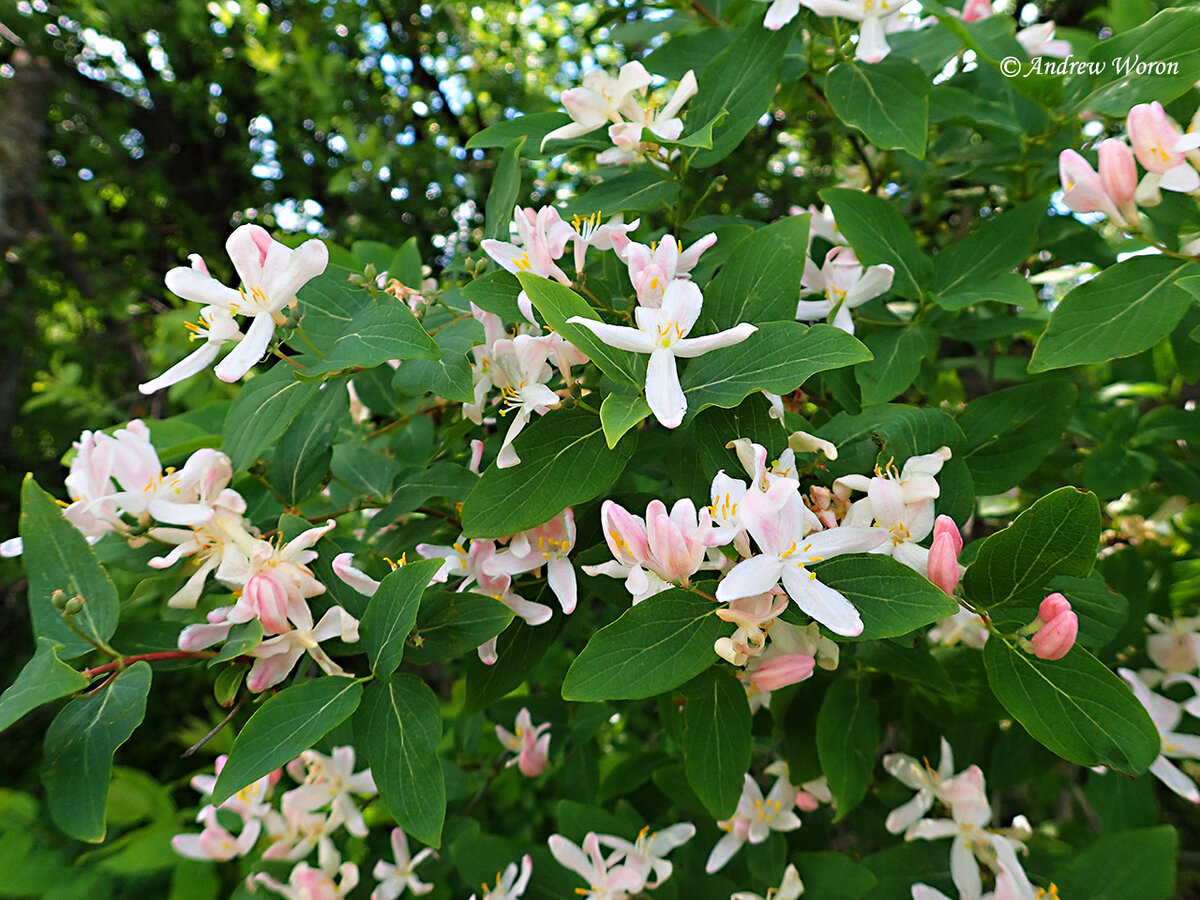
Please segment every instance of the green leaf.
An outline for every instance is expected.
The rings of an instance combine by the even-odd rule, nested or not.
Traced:
[[[735,245],[727,261],[704,289],[702,319],[711,331],[719,331],[743,322],[758,324],[774,320],[794,321],[805,263],[809,233],[810,215],[790,216],[748,234]]]
[[[522,288],[515,276],[501,269],[476,278],[461,288],[461,293],[465,298],[485,311],[499,316],[505,322],[516,322],[524,320],[517,303],[517,298]]]
[[[1041,197],[988,218],[966,238],[950,245],[934,258],[931,289],[944,298],[937,301],[947,308],[963,308],[959,304],[947,302],[947,298],[977,289],[981,283],[989,283],[996,275],[1009,274],[1032,254],[1039,226],[1046,218],[1047,200]]]
[[[362,685],[349,677],[325,676],[285,688],[266,700],[251,717],[238,735],[215,785],[211,802],[218,806],[241,789],[294,759],[304,750],[314,747],[321,738],[353,713],[362,698]]]
[[[1059,379],[1044,379],[1000,390],[971,401],[957,421],[967,438],[966,462],[972,473],[976,492],[981,495],[998,494],[1018,484],[1036,470],[1047,455],[1060,441],[1076,403],[1077,389],[1071,382]]]
[[[386,267],[389,276],[398,280],[406,286],[416,288],[422,280],[422,258],[417,238],[412,237],[407,240],[395,251]]]
[[[664,144],[672,147],[706,149],[711,149],[713,145],[713,129],[723,122],[728,113],[723,107],[715,116],[703,125],[674,141],[667,141],[652,135],[651,142],[660,141]],[[644,128],[644,132],[649,130]]]
[[[480,646],[503,631],[513,620],[514,614],[511,609],[494,597],[468,592],[432,590],[424,594],[406,655],[409,661],[422,664],[442,659],[456,658],[475,651]]]
[[[922,360],[936,349],[937,335],[923,324],[911,324],[897,327],[879,328],[866,337],[865,345],[874,358],[855,368],[855,376],[861,388],[863,406],[869,406],[887,402],[909,388],[919,372]]]
[[[219,653],[208,661],[207,666],[211,668],[225,662],[232,660],[253,649],[261,644],[263,636],[263,625],[258,619],[252,619],[247,622],[236,624],[230,629]]]
[[[1106,443],[1101,444],[1085,458],[1083,469],[1083,484],[1104,499],[1113,499],[1141,487],[1147,483],[1156,468],[1155,458],[1150,454],[1131,449],[1123,443]]]
[[[842,121],[858,129],[876,146],[882,149],[897,149],[906,151],[919,159],[924,159],[928,127],[930,79],[919,67],[904,59],[891,57],[868,66],[852,61],[839,63],[829,71],[826,83],[826,95],[834,111]]]
[[[518,687],[554,644],[563,620],[559,618],[539,626],[530,626],[522,620],[517,620],[499,636],[497,644],[497,661],[491,665],[486,665],[476,657],[466,659],[466,690],[465,711],[468,716],[480,711]]]
[[[779,80],[784,54],[798,26],[798,21],[773,32],[751,24],[727,47],[711,59],[698,76],[698,93],[688,111],[689,120],[703,122],[713,120],[723,109],[731,112],[715,130],[712,149],[698,151],[692,161],[694,166],[704,168],[722,160],[738,146],[770,106]]]
[[[24,667],[14,683],[0,695],[0,732],[8,728],[29,712],[46,703],[79,691],[88,686],[89,682],[80,672],[58,659],[57,652],[64,648],[47,637],[38,637],[38,646],[34,656]]]
[[[230,458],[234,471],[241,471],[250,467],[264,450],[276,442],[300,413],[318,396],[321,385],[297,380],[292,367],[281,362],[267,372],[257,374],[241,387],[227,413],[222,430],[222,449]]]
[[[876,878],[869,868],[840,852],[828,851],[795,854],[789,857],[802,874],[805,891],[813,897],[822,900],[861,900],[876,886]]]
[[[1200,29],[1200,10],[1185,7],[1163,10],[1139,27],[1099,42],[1091,50],[1088,60],[1104,64],[1104,68],[1095,78],[1087,95],[1076,104],[1076,110],[1090,110],[1112,117],[1124,117],[1133,105],[1155,101],[1166,104],[1186,91],[1200,79],[1200,46],[1193,38]],[[1151,64],[1149,71],[1139,73],[1136,68],[1138,61]],[[1126,61],[1135,64],[1132,72],[1124,65]]]
[[[115,631],[119,616],[118,600],[115,586],[97,560],[95,552],[81,533],[63,518],[61,506],[28,474],[22,484],[19,532],[23,542],[23,562],[29,579],[28,599],[35,636],[48,638],[62,647],[65,659],[77,657],[93,649],[91,644],[68,627],[51,601],[56,592],[60,590],[63,601],[78,596],[84,599],[82,609],[72,617],[73,624],[96,643],[105,644]]]
[[[415,675],[401,673],[369,685],[360,708],[353,720],[356,742],[364,751],[374,774],[381,800],[405,832],[433,848],[440,847],[446,804],[444,778],[437,751],[442,732],[439,701],[431,689]]]
[[[1126,684],[1078,644],[1060,660],[1046,661],[1016,649],[1003,639],[993,636],[984,647],[984,659],[989,685],[1004,706],[1034,738],[1062,758],[1083,766],[1104,765],[1134,777],[1145,772],[1161,752],[1161,740],[1152,720]]]
[[[318,488],[328,472],[333,441],[340,425],[349,420],[349,393],[342,384],[325,384],[317,394],[304,416],[295,418],[277,443],[270,473],[270,482],[289,504],[295,505],[306,499]]]
[[[501,469],[494,464],[485,471],[462,506],[463,537],[499,537],[530,529],[548,521],[568,506],[584,502],[604,493],[617,479],[636,446],[636,432],[628,433],[613,450],[609,451],[599,418],[581,409],[554,410],[527,427],[514,443],[522,462],[517,466]]]
[[[993,534],[983,541],[973,563],[968,567],[963,583],[965,595],[975,607],[989,609],[1011,602],[1038,603],[1045,596],[1044,587],[1051,578],[1061,575],[1085,577],[1092,571],[1099,547],[1101,524],[1099,503],[1095,495],[1072,487],[1063,487],[1042,498],[1021,514],[1011,526]]]
[[[568,670],[562,686],[563,699],[574,701],[621,699],[642,699],[674,688],[694,677],[717,660],[713,644],[726,630],[725,624],[715,616],[716,603],[681,589],[672,589],[647,598],[595,633]]]
[[[369,602],[361,623],[360,634],[370,667],[377,678],[389,678],[403,659],[405,642],[415,623],[422,595],[431,578],[440,570],[443,560],[417,560],[396,568],[383,579]]]
[[[1177,830],[1168,824],[1151,828],[1128,830],[1106,835],[1082,852],[1065,858],[1054,870],[1053,884],[1057,884],[1061,897],[1086,897],[1090,900],[1170,900],[1176,896],[1176,868],[1180,842]]]
[[[392,387],[409,395],[417,396],[430,392],[442,398],[459,402],[471,402],[474,398],[474,387],[472,371],[467,355],[472,346],[483,341],[483,327],[473,319],[463,319],[449,322],[439,327],[433,337],[440,351],[440,358],[432,360],[416,359],[405,361],[396,371],[392,379]]]
[[[356,491],[373,498],[386,499],[392,495],[392,489],[401,470],[401,464],[393,458],[384,456],[356,443],[341,443],[333,448],[331,470],[334,477]]]
[[[817,718],[816,739],[819,759],[835,801],[837,811],[834,822],[842,819],[861,802],[872,779],[876,750],[880,741],[879,706],[869,696],[869,682],[866,678],[842,677],[833,683],[826,692]]]
[[[758,389],[784,395],[791,393],[816,373],[854,364],[870,358],[867,349],[854,337],[828,325],[820,324],[808,327],[796,322],[767,322],[745,340],[733,346],[712,351],[690,362],[681,379],[681,385],[688,403],[688,421],[707,406],[736,407],[747,396]]]
[[[956,612],[959,606],[955,600],[918,573],[890,557],[877,554],[856,554],[834,558],[810,567],[821,582],[843,594],[860,612],[864,625],[864,632],[856,637],[838,640],[859,641],[901,636]],[[783,618],[794,618],[796,622],[806,624],[807,620],[790,605]]]
[[[619,394],[609,394],[603,401],[600,411],[600,417],[608,449],[615,448],[621,437],[631,428],[635,427],[650,414],[650,409],[643,397]]]
[[[832,208],[839,227],[864,265],[889,264],[895,269],[893,291],[910,299],[919,299],[932,271],[932,262],[921,250],[908,223],[894,205],[873,195],[845,188],[828,188],[819,192],[820,198]]]
[[[1163,256],[1140,256],[1127,259],[1106,269],[1093,279],[1071,290],[1052,313],[1048,327],[1038,342],[1029,365],[1030,373],[1077,365],[1102,362],[1135,354],[1147,349],[1169,334],[1193,302],[1193,296],[1176,283],[1182,276],[1196,274],[1197,264]]]
[[[1100,574],[1094,571],[1088,579],[1060,575],[1047,584],[1049,591],[1062,593],[1071,603],[1073,611],[1077,614],[1079,625],[1077,640],[1082,645],[1090,649],[1102,648],[1118,636],[1128,619],[1129,602],[1126,597],[1110,588]],[[1031,617],[1027,615],[1018,627],[1027,623]]]
[[[475,134],[468,140],[465,150],[486,149],[511,146],[516,139],[527,138],[526,144],[532,152],[540,153],[540,146],[545,135],[572,121],[569,115],[562,113],[538,113],[504,120]]]
[[[1037,299],[1032,287],[1023,276],[1012,273],[1002,273],[980,284],[959,289],[951,293],[941,293],[933,296],[934,301],[942,308],[953,311],[964,309],[977,303],[988,302],[998,302],[1029,309],[1036,307]]]
[[[400,515],[413,511],[433,497],[442,497],[455,504],[464,500],[478,480],[478,476],[457,463],[437,462],[427,468],[422,466],[403,470],[398,477],[391,502],[372,519],[371,525],[378,528],[391,523]]]
[[[676,181],[667,180],[655,169],[642,169],[607,179],[567,202],[560,211],[561,216],[569,221],[572,215],[586,216],[599,212],[601,218],[605,219],[620,212],[635,212],[652,211],[663,205],[669,206],[675,202],[680,190],[680,184]]]
[[[745,775],[751,764],[751,716],[744,686],[735,678],[723,670],[711,668],[682,687],[685,697],[682,748],[688,783],[715,819],[725,819],[733,814],[743,787]]]
[[[298,291],[301,323],[306,335],[322,352],[326,352],[345,331],[358,313],[373,303],[371,296],[364,288],[349,281],[350,276],[361,272],[361,267],[355,264],[353,269],[330,264],[322,274],[311,280]]]
[[[64,833],[81,841],[100,844],[106,835],[105,809],[108,796],[113,754],[143,721],[151,680],[151,668],[147,662],[139,661],[120,672],[114,680],[96,693],[72,701],[61,710],[46,732],[41,778],[46,789],[49,810],[54,821]]]
[[[394,359],[435,359],[440,355],[437,346],[423,328],[406,304],[389,295],[381,294],[374,302],[357,313],[344,331],[331,346],[324,359],[312,362],[300,375],[305,380],[354,368],[372,368]]]
[[[552,330],[559,333],[583,352],[610,378],[619,383],[631,386],[640,393],[644,385],[644,364],[636,365],[630,353],[610,347],[602,342],[587,328],[566,321],[573,316],[599,320],[599,316],[582,297],[570,289],[551,280],[527,273],[520,273],[518,280],[533,304]]]
[[[485,237],[494,239],[507,240],[515,206],[520,192],[521,178],[519,163],[522,148],[528,139],[525,135],[513,139],[505,148],[500,157],[486,202],[485,211],[486,222]]]

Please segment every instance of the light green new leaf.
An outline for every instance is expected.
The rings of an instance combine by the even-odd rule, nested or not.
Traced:
[[[437,749],[442,733],[441,708],[436,695],[419,677],[403,673],[370,684],[353,721],[356,744],[362,748],[374,774],[381,801],[405,832],[432,847],[439,848],[446,805],[445,783]]]
[[[893,291],[910,299],[919,299],[932,271],[932,262],[920,249],[909,225],[893,204],[873,195],[845,188],[827,188],[818,194],[833,210],[839,227],[864,265],[889,264],[895,269]]]
[[[871,359],[869,351],[854,337],[838,329],[822,324],[807,327],[797,322],[767,322],[745,340],[733,346],[712,351],[690,362],[681,382],[688,406],[687,421],[708,405],[732,409],[753,391],[764,390],[783,395],[793,392],[814,374]]]
[[[619,699],[642,699],[674,688],[699,674],[718,659],[712,645],[726,630],[725,624],[715,616],[716,604],[685,590],[673,589],[649,597],[594,634],[568,671],[562,685],[562,698],[572,701]]]
[[[222,449],[230,458],[235,472],[249,468],[266,448],[270,446],[284,433],[299,414],[319,395],[320,384],[300,381],[293,374],[296,370],[283,362],[266,372],[257,374],[241,387],[228,410],[222,429]]]
[[[607,445],[612,450],[623,435],[650,415],[650,409],[643,397],[620,394],[609,394],[603,401],[600,411],[600,417]]]
[[[919,373],[922,360],[936,349],[937,335],[924,324],[915,323],[908,325],[877,329],[866,338],[865,345],[874,358],[855,368],[855,377],[860,386],[863,407],[888,402],[909,388]]]
[[[955,613],[959,607],[955,600],[918,573],[890,557],[877,554],[855,554],[834,558],[810,567],[821,582],[843,594],[859,611],[864,623],[864,633],[854,638],[837,637],[843,641],[860,641],[902,636]],[[807,624],[807,619],[793,606],[789,606],[783,617],[799,624]]]
[[[294,759],[304,750],[312,748],[324,735],[351,715],[358,706],[363,693],[361,684],[348,677],[323,676],[282,690],[265,701],[251,717],[238,735],[215,785],[211,803],[219,805],[244,787]]]
[[[116,629],[119,613],[116,589],[97,559],[93,549],[77,528],[63,518],[61,506],[28,474],[22,484],[19,530],[23,543],[23,560],[29,580],[28,599],[35,636],[48,638],[62,647],[64,659],[75,658],[93,649],[90,643],[67,627],[52,601],[55,592],[60,590],[63,601],[82,596],[83,608],[72,617],[73,624],[97,643],[106,643]]]
[[[1071,290],[1052,313],[1048,327],[1038,342],[1028,367],[1033,373],[1071,366],[1102,362],[1135,354],[1151,347],[1172,331],[1195,299],[1177,283],[1184,276],[1196,275],[1200,268],[1194,263],[1163,256],[1139,256],[1127,259],[1106,269],[1093,279]]]
[[[1075,646],[1061,660],[1045,661],[1015,648],[1006,641],[994,636],[984,647],[984,659],[989,685],[1002,704],[1036,740],[1064,759],[1085,766],[1105,765],[1131,776],[1143,774],[1162,751],[1158,732],[1144,708],[1121,679],[1080,646]]]
[[[1200,11],[1191,6],[1161,10],[1139,27],[1096,43],[1089,54],[1090,61],[1104,64],[1104,68],[1095,78],[1088,93],[1076,105],[1076,111],[1089,110],[1112,117],[1124,117],[1133,105],[1155,101],[1166,104],[1186,91],[1200,79],[1200,44],[1194,38],[1200,30]],[[1139,62],[1152,64],[1148,71],[1139,73],[1136,67]],[[1127,67],[1126,62],[1134,64],[1133,72]]]
[[[396,568],[385,577],[370,600],[360,626],[360,635],[372,672],[379,678],[388,678],[397,668],[404,656],[405,642],[415,623],[422,595],[431,578],[440,570],[443,561],[439,559],[416,561]]]
[[[393,359],[437,359],[440,351],[406,304],[389,295],[381,294],[373,303],[358,312],[342,334],[333,342],[324,359],[316,360],[306,357],[311,364],[299,376],[304,379],[312,379],[353,368],[372,368]]]
[[[90,696],[73,700],[61,710],[46,732],[41,778],[46,789],[50,815],[63,832],[81,841],[100,844],[106,835],[105,809],[108,796],[113,754],[143,721],[151,680],[151,668],[146,661],[138,661],[124,670],[107,686]]]
[[[682,687],[686,700],[684,707],[684,728],[681,743],[688,782],[715,820],[726,819],[734,813],[751,760],[751,716],[743,685],[727,672],[712,667]]]
[[[713,148],[699,151],[692,161],[694,166],[707,167],[723,159],[738,146],[771,104],[779,79],[785,52],[799,23],[794,22],[776,31],[764,29],[757,25],[750,25],[726,48],[713,57],[697,77],[699,91],[688,111],[689,121],[707,122],[715,118],[724,109],[730,113],[714,131]]]
[[[333,440],[340,425],[348,420],[349,394],[340,384],[323,385],[304,416],[295,418],[277,443],[270,472],[270,482],[283,496],[287,502],[295,505],[309,497],[318,487],[328,472]]]
[[[1012,602],[1037,603],[1045,596],[1044,589],[1050,579],[1061,574],[1085,578],[1092,570],[1099,547],[1101,524],[1099,502],[1094,494],[1068,486],[1059,489],[1042,498],[1022,513],[1009,527],[991,535],[983,541],[974,562],[968,567],[963,583],[966,598],[977,608],[988,609]]]
[[[581,409],[553,410],[526,428],[514,443],[522,463],[513,467],[501,469],[494,464],[485,471],[465,501],[462,511],[463,536],[468,538],[505,536],[535,527],[546,522],[568,506],[584,502],[604,493],[622,472],[636,445],[636,432],[627,433],[613,450],[609,450],[599,418]]]
[[[821,767],[836,802],[836,821],[845,817],[864,797],[872,779],[875,756],[880,739],[879,708],[877,703],[870,699],[868,679],[846,676],[837,680],[827,691],[817,717],[816,740]]]
[[[759,324],[776,320],[794,321],[805,263],[809,231],[810,215],[787,217],[749,234],[737,242],[724,265],[705,288],[701,320],[709,331],[720,331],[743,322]]]
[[[458,658],[468,654],[474,655],[477,648],[502,632],[514,618],[513,611],[494,597],[476,593],[441,590],[429,590],[422,596],[415,626],[412,631],[406,658],[411,662],[422,664],[442,659]]]
[[[1037,469],[1047,454],[1061,439],[1076,402],[1077,390],[1073,383],[1060,379],[1044,379],[1000,390],[972,401],[957,421],[967,438],[965,459],[973,475],[976,492],[981,495],[998,494],[1018,484]]]
[[[46,703],[74,693],[88,686],[89,681],[77,670],[58,659],[57,652],[63,647],[48,638],[39,636],[37,649],[33,658],[24,667],[14,683],[0,695],[0,731],[6,729],[29,712]]]
[[[680,184],[676,181],[667,180],[654,168],[635,171],[604,180],[589,190],[567,202],[560,211],[562,217],[569,221],[572,215],[586,216],[598,212],[603,219],[621,212],[635,212],[652,211],[665,204],[669,206],[675,202],[680,190]]]
[[[930,78],[913,62],[893,56],[867,66],[854,61],[841,62],[829,71],[826,83],[826,95],[835,113],[846,123],[860,130],[872,144],[883,149],[898,149],[906,151],[919,159],[924,159],[928,126]]]
[[[493,239],[507,240],[509,236],[509,227],[513,217],[513,211],[520,193],[521,175],[519,163],[522,147],[528,138],[522,135],[510,142],[501,154],[485,205],[485,237]]]
[[[602,342],[587,328],[566,321],[573,316],[599,320],[598,316],[584,298],[570,289],[549,279],[522,272],[517,278],[534,306],[552,330],[559,333],[588,356],[608,377],[641,391],[644,384],[644,363],[636,363],[630,353],[610,347]]]

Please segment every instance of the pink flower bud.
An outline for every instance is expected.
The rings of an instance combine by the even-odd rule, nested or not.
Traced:
[[[935,524],[934,533],[927,564],[928,579],[948,594],[952,594],[959,580],[959,572],[958,557],[963,545],[962,536],[950,516],[940,515]]]
[[[1070,604],[1062,594],[1057,592],[1049,595],[1040,603],[1038,611],[1038,619],[1045,623],[1049,623],[1059,615],[1065,612],[1070,612],[1072,608]]]
[[[1125,143],[1116,139],[1108,139],[1101,144],[1098,151],[1099,157],[1099,175],[1104,189],[1112,201],[1119,207],[1132,202],[1137,187],[1138,179],[1133,153]]]
[[[1034,653],[1038,658],[1046,660],[1057,660],[1066,655],[1075,642],[1078,630],[1078,620],[1075,613],[1069,610],[1061,613],[1043,627],[1030,639]]]
[[[1110,218],[1120,222],[1124,221],[1117,210],[1113,201],[1109,196],[1099,175],[1081,154],[1069,149],[1061,152],[1059,159],[1060,179],[1064,193],[1062,202],[1074,212],[1082,213],[1101,212]]]
[[[274,569],[269,569],[253,576],[247,581],[243,593],[243,597],[268,633],[281,633],[292,630],[287,618],[288,592],[287,587]]]
[[[993,9],[991,4],[991,0],[967,0],[962,9],[962,20],[965,22],[973,22],[993,15]]]
[[[757,690],[767,692],[777,690],[804,680],[810,677],[815,666],[815,660],[813,656],[806,654],[793,653],[776,656],[765,660],[749,675],[750,682]]]
[[[649,548],[645,523],[642,519],[631,514],[621,506],[610,500],[606,500],[601,506],[601,520],[604,534],[610,550],[617,561],[626,566],[642,565],[649,554]]]
[[[813,812],[819,807],[819,800],[815,795],[803,790],[798,790],[795,801],[796,807],[803,812]]]

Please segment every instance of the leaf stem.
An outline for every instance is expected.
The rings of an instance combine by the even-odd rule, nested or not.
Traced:
[[[217,655],[216,651],[198,650],[194,651],[177,650],[173,651],[161,651],[121,657],[109,663],[83,670],[81,674],[85,677],[89,678],[108,672],[119,671],[136,662],[143,661],[147,662],[174,659],[202,659],[211,658]]]

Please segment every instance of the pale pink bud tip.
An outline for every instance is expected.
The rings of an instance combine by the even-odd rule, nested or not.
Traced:
[[[958,557],[963,545],[962,536],[950,516],[940,515],[936,521],[927,566],[927,575],[932,582],[948,594],[952,594],[959,580],[959,572]]]
[[[1062,612],[1042,628],[1032,637],[1031,642],[1034,653],[1038,658],[1045,660],[1057,660],[1066,655],[1074,644],[1078,633],[1078,618],[1073,611]]]
[[[819,807],[819,800],[815,795],[803,790],[797,792],[795,803],[796,807],[803,812],[813,812]]]
[[[1072,608],[1070,604],[1062,594],[1056,592],[1047,596],[1041,603],[1038,610],[1038,617],[1042,622],[1049,623],[1062,613],[1070,612]]]
[[[813,655],[794,653],[777,656],[767,660],[748,676],[752,684],[759,691],[770,692],[802,681],[810,677],[816,663]]]

